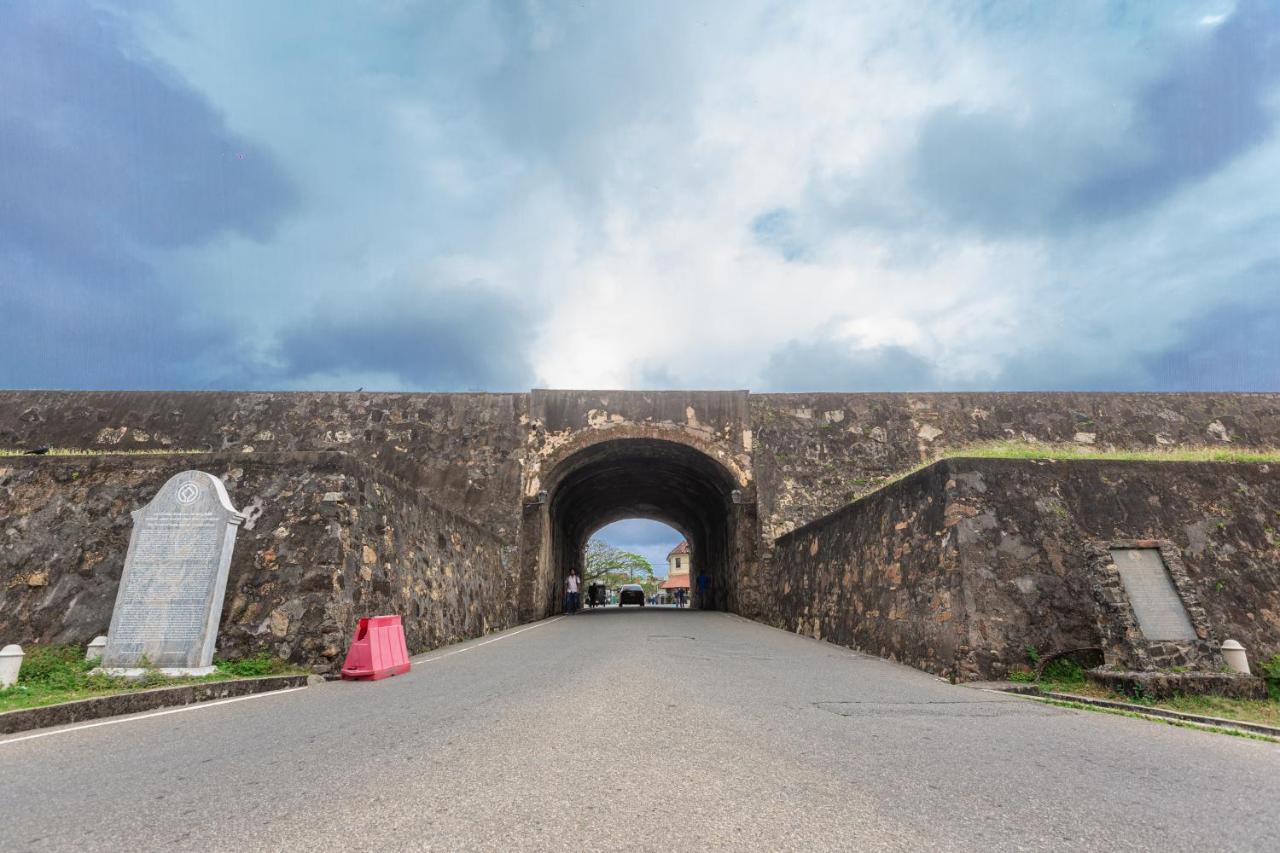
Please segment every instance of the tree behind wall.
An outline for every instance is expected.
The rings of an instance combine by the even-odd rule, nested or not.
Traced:
[[[593,538],[589,542],[586,549],[584,576],[584,588],[597,581],[605,583],[611,590],[624,584],[631,583],[641,584],[647,596],[657,592],[658,582],[648,561],[640,555],[617,548],[602,540]]]

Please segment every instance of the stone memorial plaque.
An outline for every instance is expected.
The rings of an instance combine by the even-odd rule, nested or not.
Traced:
[[[234,542],[244,516],[234,509],[221,480],[202,471],[187,471],[171,477],[147,506],[133,512],[134,525],[102,660],[103,670],[119,674],[134,674],[146,662],[169,674],[206,674],[213,671],[212,661]]]
[[[1111,548],[1111,555],[1119,573],[1139,627],[1147,640],[1158,641],[1195,641],[1197,637],[1184,605],[1174,585],[1158,549],[1150,548]]]

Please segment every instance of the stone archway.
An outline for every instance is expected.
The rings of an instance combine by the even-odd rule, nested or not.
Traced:
[[[526,497],[522,522],[522,554],[521,612],[525,618],[538,618],[560,610],[561,579],[573,568],[581,569],[583,550],[590,535],[607,523],[637,516],[667,523],[684,534],[690,543],[694,568],[693,605],[702,609],[740,610],[744,581],[754,573],[757,522],[747,477],[686,438],[632,435],[600,437],[557,456],[547,468],[538,493]]]

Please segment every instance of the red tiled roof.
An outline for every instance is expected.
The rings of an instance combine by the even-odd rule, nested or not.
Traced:
[[[660,585],[659,589],[691,589],[689,574],[680,574],[678,575],[673,575],[668,578]]]
[[[690,553],[689,546],[687,540],[683,540],[667,555],[669,559],[671,556],[686,555]]]

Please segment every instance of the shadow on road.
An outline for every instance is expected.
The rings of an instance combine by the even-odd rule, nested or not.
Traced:
[[[644,607],[632,606],[621,607],[615,606],[610,606],[594,608],[584,608],[572,614],[575,618],[585,616],[603,617],[608,616],[632,616],[638,614],[685,614],[701,612],[692,608],[677,608],[673,606],[649,605]]]

